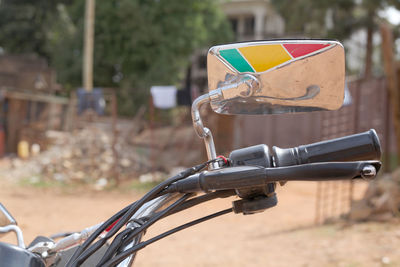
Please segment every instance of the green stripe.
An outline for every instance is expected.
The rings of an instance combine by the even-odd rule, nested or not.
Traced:
[[[254,72],[253,68],[251,67],[238,51],[237,49],[229,49],[225,50],[221,50],[219,54],[239,72]]]

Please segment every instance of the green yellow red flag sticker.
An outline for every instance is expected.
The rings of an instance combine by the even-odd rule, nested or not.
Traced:
[[[264,44],[223,49],[219,50],[219,55],[235,70],[240,73],[247,72],[255,73],[264,72],[280,65],[317,53],[321,50],[334,45],[332,43],[328,43],[304,43]]]

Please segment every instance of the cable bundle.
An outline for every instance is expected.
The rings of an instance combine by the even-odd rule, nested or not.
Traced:
[[[126,228],[120,232],[121,228],[129,222],[134,214],[147,202],[166,194],[165,188],[179,180],[186,178],[202,170],[210,163],[224,159],[218,158],[217,159],[206,162],[185,170],[173,177],[166,180],[155,187],[139,200],[132,203],[114,215],[105,222],[81,245],[78,248],[68,262],[66,266],[71,267],[79,266],[83,263],[109,240],[114,237],[109,247],[97,265],[98,266],[115,266],[141,249],[152,243],[170,235],[194,225],[219,216],[232,212],[232,208],[227,209],[201,218],[177,227],[154,237],[146,241],[140,242],[141,237],[149,227],[159,220],[167,216],[210,200],[217,198],[230,196],[236,193],[232,190],[222,191],[210,193],[197,197],[193,198],[194,194],[185,194],[169,206],[147,218],[142,218],[135,220],[135,227]],[[136,244],[125,251],[121,250],[132,243]],[[106,234],[101,238],[94,242],[105,230]]]

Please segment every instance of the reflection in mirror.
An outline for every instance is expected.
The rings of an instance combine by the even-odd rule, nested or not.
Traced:
[[[304,40],[276,40],[272,41],[262,41],[215,46],[210,49],[207,57],[208,81],[210,102],[214,111],[225,114],[267,114],[324,110],[335,110],[342,106],[344,97],[345,67],[343,46],[338,41]]]

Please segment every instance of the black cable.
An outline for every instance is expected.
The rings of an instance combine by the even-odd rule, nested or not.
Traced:
[[[107,259],[112,257],[120,248],[124,243],[124,241],[127,237],[129,233],[133,231],[136,227],[134,228],[128,228],[116,235],[116,236],[113,241],[107,249],[105,253],[101,259],[102,261],[104,257],[105,258]],[[145,218],[139,218],[141,219],[136,219],[134,220],[138,226],[139,227],[140,227],[149,219]]]
[[[225,198],[236,194],[234,190],[225,190],[223,191],[218,191],[205,194],[195,198],[190,199],[184,202],[163,216],[161,219],[171,215],[192,207],[211,200],[218,198]],[[122,243],[119,245],[119,249],[125,247],[131,243],[133,242],[133,238],[126,238],[126,236],[122,239]],[[136,236],[135,238],[142,232],[139,232],[139,233],[134,236]],[[111,246],[110,246],[107,251],[111,249]],[[157,214],[159,213],[154,213],[153,216]],[[115,238],[113,242],[114,244],[116,239]]]
[[[91,243],[99,236],[98,230],[88,238],[75,252],[68,262],[66,267],[76,267],[78,263],[76,259],[80,258],[80,261],[84,261],[104,244],[110,238],[117,232],[119,231],[122,226],[126,224],[126,223],[143,204],[157,196],[165,187],[181,179],[183,179],[203,169],[210,163],[217,160],[211,160],[193,167],[185,170],[169,179],[157,185],[144,196],[139,200],[127,207],[129,208],[123,215],[113,228],[107,233],[105,237],[101,239],[97,242],[89,249],[88,248]],[[109,225],[104,227],[104,223],[101,227],[103,232]],[[81,255],[85,250],[85,257],[81,257]],[[109,219],[107,222],[111,221]]]
[[[162,218],[172,210],[180,205],[185,201],[185,200],[194,195],[189,193],[184,195],[172,204],[160,212],[151,217],[151,218],[144,223],[141,227],[135,228],[130,232],[125,233],[124,236],[125,234],[124,243],[125,241],[134,239],[136,236],[147,229],[156,222]],[[103,266],[103,263],[110,259],[115,253],[119,248],[121,245],[121,240],[120,238],[117,240],[114,239],[110,246],[97,265],[98,266]],[[125,229],[128,230],[132,230],[130,229]],[[84,254],[81,255],[84,256]]]
[[[118,255],[114,258],[104,263],[102,266],[107,267],[111,267],[117,265],[128,257],[133,253],[137,252],[138,250],[142,249],[148,245],[168,236],[182,230],[200,223],[217,217],[222,215],[227,214],[233,211],[232,208],[229,208],[201,218],[195,220],[177,227],[165,232],[150,239],[142,242],[132,247]]]
[[[116,236],[113,241],[107,249],[103,256],[100,260],[100,262],[105,258],[111,258],[118,249],[119,249],[120,245],[130,232],[132,232],[132,230],[131,228],[127,228],[123,230],[123,231],[116,235]],[[84,252],[82,255],[83,258],[84,254]]]
[[[115,214],[111,217],[98,228],[89,238],[93,238],[94,239],[96,238],[118,219],[129,210],[130,206],[132,206],[135,202],[130,204]],[[76,254],[77,255],[78,250],[76,250],[72,257],[70,259],[68,263],[72,262],[72,261]],[[83,244],[78,247],[83,248]],[[86,248],[85,246],[84,250]]]
[[[89,240],[90,238],[94,240],[95,239],[109,227],[119,219],[132,205],[136,203],[136,201],[126,206],[126,207],[115,214],[100,226],[88,239]],[[79,255],[76,254],[78,254],[78,250],[76,250],[72,257],[69,260],[67,264],[69,264],[73,262]],[[83,248],[83,246],[85,245],[83,244],[79,246],[79,248]],[[85,250],[87,248],[85,247],[84,247]],[[91,240],[90,243],[92,242]]]
[[[225,198],[236,194],[234,190],[225,190],[223,191],[218,191],[205,194],[188,200],[184,202],[164,215],[161,219],[171,215],[200,204],[217,198]],[[132,241],[132,238],[126,238],[122,241],[123,243],[119,246],[122,247],[129,245]],[[164,211],[159,212],[152,215],[154,216],[158,214]],[[140,234],[141,232],[137,233]]]
[[[205,202],[218,198],[224,198],[232,196],[236,194],[235,190],[220,190],[222,191],[217,191],[209,193],[204,194],[200,196],[190,199],[184,202],[179,206],[164,216],[166,217],[171,215],[182,211]]]
[[[111,217],[98,228],[87,240],[88,240],[91,238],[95,239],[113,223],[125,214],[129,209],[132,204],[130,204],[115,214]],[[84,244],[86,243],[84,243],[78,247],[80,248],[78,249],[77,249],[73,255],[69,260],[66,266],[69,266],[70,263],[72,263],[75,257],[79,256],[78,254],[79,249],[84,249],[85,249]]]
[[[159,184],[149,191],[146,195],[136,202],[133,206],[113,228],[107,233],[106,238],[114,235],[122,226],[126,224],[129,220],[140,207],[154,196],[163,190],[164,188],[172,183],[185,178],[199,171],[208,165],[209,162],[207,162],[185,170],[171,178]]]
[[[138,235],[133,239],[135,240],[132,240],[132,244],[136,244],[140,243],[142,238],[145,233],[142,233]],[[132,253],[129,262],[130,265],[129,266],[133,265],[134,260],[137,254],[138,253]],[[123,252],[123,251],[125,247],[121,247],[117,252],[116,254],[118,254],[122,252]]]

